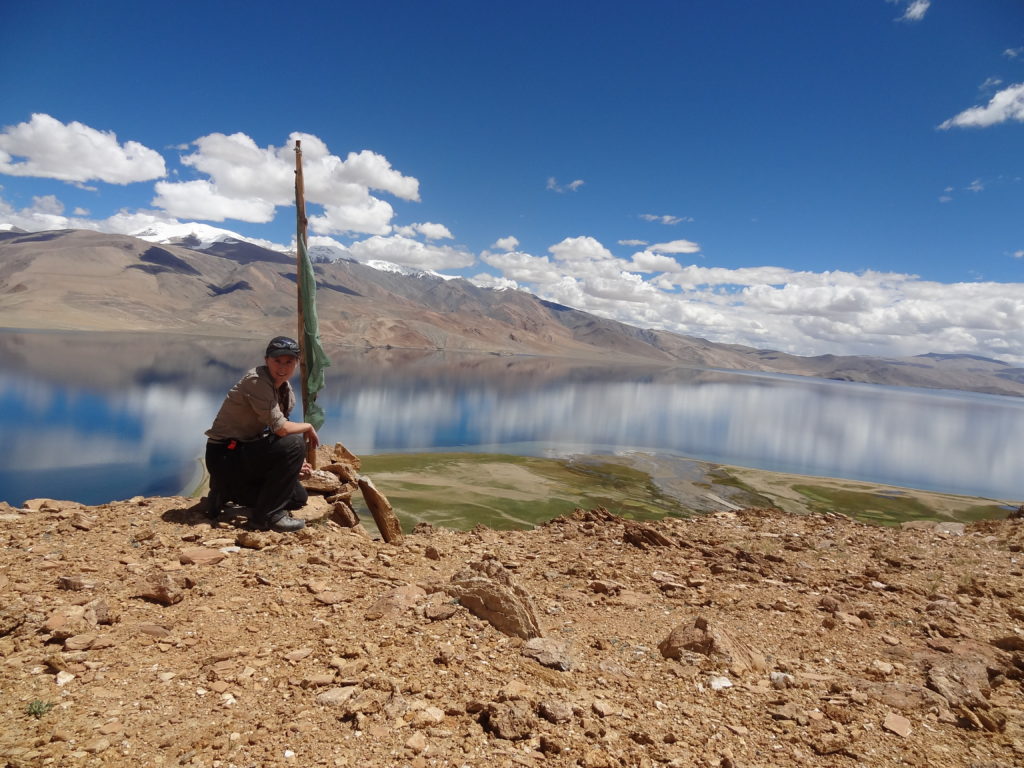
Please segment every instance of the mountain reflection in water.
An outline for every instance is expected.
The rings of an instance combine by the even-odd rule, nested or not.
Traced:
[[[1024,446],[1017,437],[1024,431],[1024,401],[1014,398],[941,391],[929,391],[664,366],[593,363],[550,359],[385,350],[332,350],[326,388],[319,397],[328,417],[320,436],[326,443],[341,442],[358,454],[444,450],[501,452],[545,456],[632,450],[667,453],[783,472],[846,478],[1012,501],[1024,499]],[[16,504],[37,496],[78,500],[90,504],[134,496],[177,493],[196,481],[207,429],[227,389],[250,367],[260,362],[264,340],[226,340],[133,334],[28,333],[0,332],[0,427],[9,451],[0,472],[0,499]]]

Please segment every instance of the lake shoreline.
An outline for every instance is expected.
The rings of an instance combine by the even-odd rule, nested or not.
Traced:
[[[721,464],[671,455],[636,451],[616,454],[579,454],[553,458],[527,457],[508,454],[462,453],[371,454],[361,457],[363,471],[391,501],[406,530],[421,522],[464,530],[480,523],[496,529],[528,528],[580,508],[603,506],[618,514],[638,519],[657,519],[670,516],[683,517],[755,507],[774,507],[795,515],[839,513],[864,522],[891,526],[914,520],[966,522],[1007,517],[1022,501],[966,496],[859,481],[785,473]],[[203,472],[202,481],[185,496],[200,497],[208,481],[200,459],[197,464]]]
[[[335,357],[327,387],[317,396],[328,417],[320,437],[329,444],[341,440],[359,455],[452,451],[480,451],[546,457],[644,452],[666,455],[667,468],[651,467],[653,489],[644,503],[694,506],[672,495],[675,474],[696,471],[680,457],[694,457],[715,464],[865,481],[991,499],[1024,497],[1019,469],[1024,451],[1016,437],[1024,426],[1024,400],[1000,396],[831,381],[787,375],[646,364],[589,363],[554,358],[354,349]],[[16,503],[44,495],[95,503],[125,496],[159,496],[193,490],[201,484],[204,434],[229,389],[262,352],[255,342],[160,334],[0,333],[0,341],[11,364],[0,375],[0,397],[6,404],[0,427],[15,450],[0,469],[0,498]],[[729,501],[729,495],[712,486],[697,494],[698,500],[711,493]]]

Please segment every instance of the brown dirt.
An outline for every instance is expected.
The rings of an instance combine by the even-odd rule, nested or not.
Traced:
[[[957,528],[879,528],[831,515],[798,516],[762,508],[641,524],[598,512],[574,514],[526,531],[420,529],[395,546],[322,518],[294,535],[250,531],[238,520],[211,529],[191,498],[140,498],[93,507],[39,500],[23,511],[0,505],[0,713],[0,765],[19,766],[523,766],[946,766],[1005,767],[1024,764],[1024,564],[1024,521],[1010,519]],[[501,564],[531,600],[544,637],[562,651],[563,672],[526,657],[524,640],[503,634],[445,595],[452,576],[480,560]],[[677,627],[675,651],[658,649]]]

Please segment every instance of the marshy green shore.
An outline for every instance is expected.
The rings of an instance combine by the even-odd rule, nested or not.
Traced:
[[[527,528],[579,508],[602,506],[627,517],[643,519],[700,514],[746,507],[777,507],[794,514],[836,512],[873,524],[894,525],[913,520],[969,521],[1006,517],[1021,501],[976,498],[853,481],[795,475],[717,464],[661,454],[583,455],[564,458],[545,458],[473,453],[373,454],[362,458],[362,470],[389,499],[407,530],[420,521],[462,530],[481,524],[497,529]]]
[[[598,454],[553,458],[481,453],[430,453],[362,455],[362,470],[389,499],[406,532],[421,522],[464,531],[480,524],[498,530],[529,528],[579,508],[589,509],[600,506],[631,519],[656,519],[668,516],[682,517],[752,507],[775,507],[794,514],[839,513],[867,523],[892,526],[915,520],[961,522],[1005,518],[1020,505],[1020,501],[979,498],[849,480],[798,475],[707,462],[681,457],[636,452],[613,455]],[[203,496],[209,482],[199,459],[200,478],[185,495]],[[368,520],[369,514],[357,496],[353,501],[360,516]]]

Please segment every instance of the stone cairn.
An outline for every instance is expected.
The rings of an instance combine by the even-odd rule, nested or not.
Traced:
[[[334,507],[330,518],[344,527],[356,527],[360,522],[352,506],[352,498],[356,491],[360,491],[384,541],[388,543],[400,543],[403,537],[399,521],[386,497],[375,486],[370,478],[361,474],[361,460],[340,443],[330,446],[322,445],[317,448],[316,469],[301,482],[309,493],[321,495]]]

